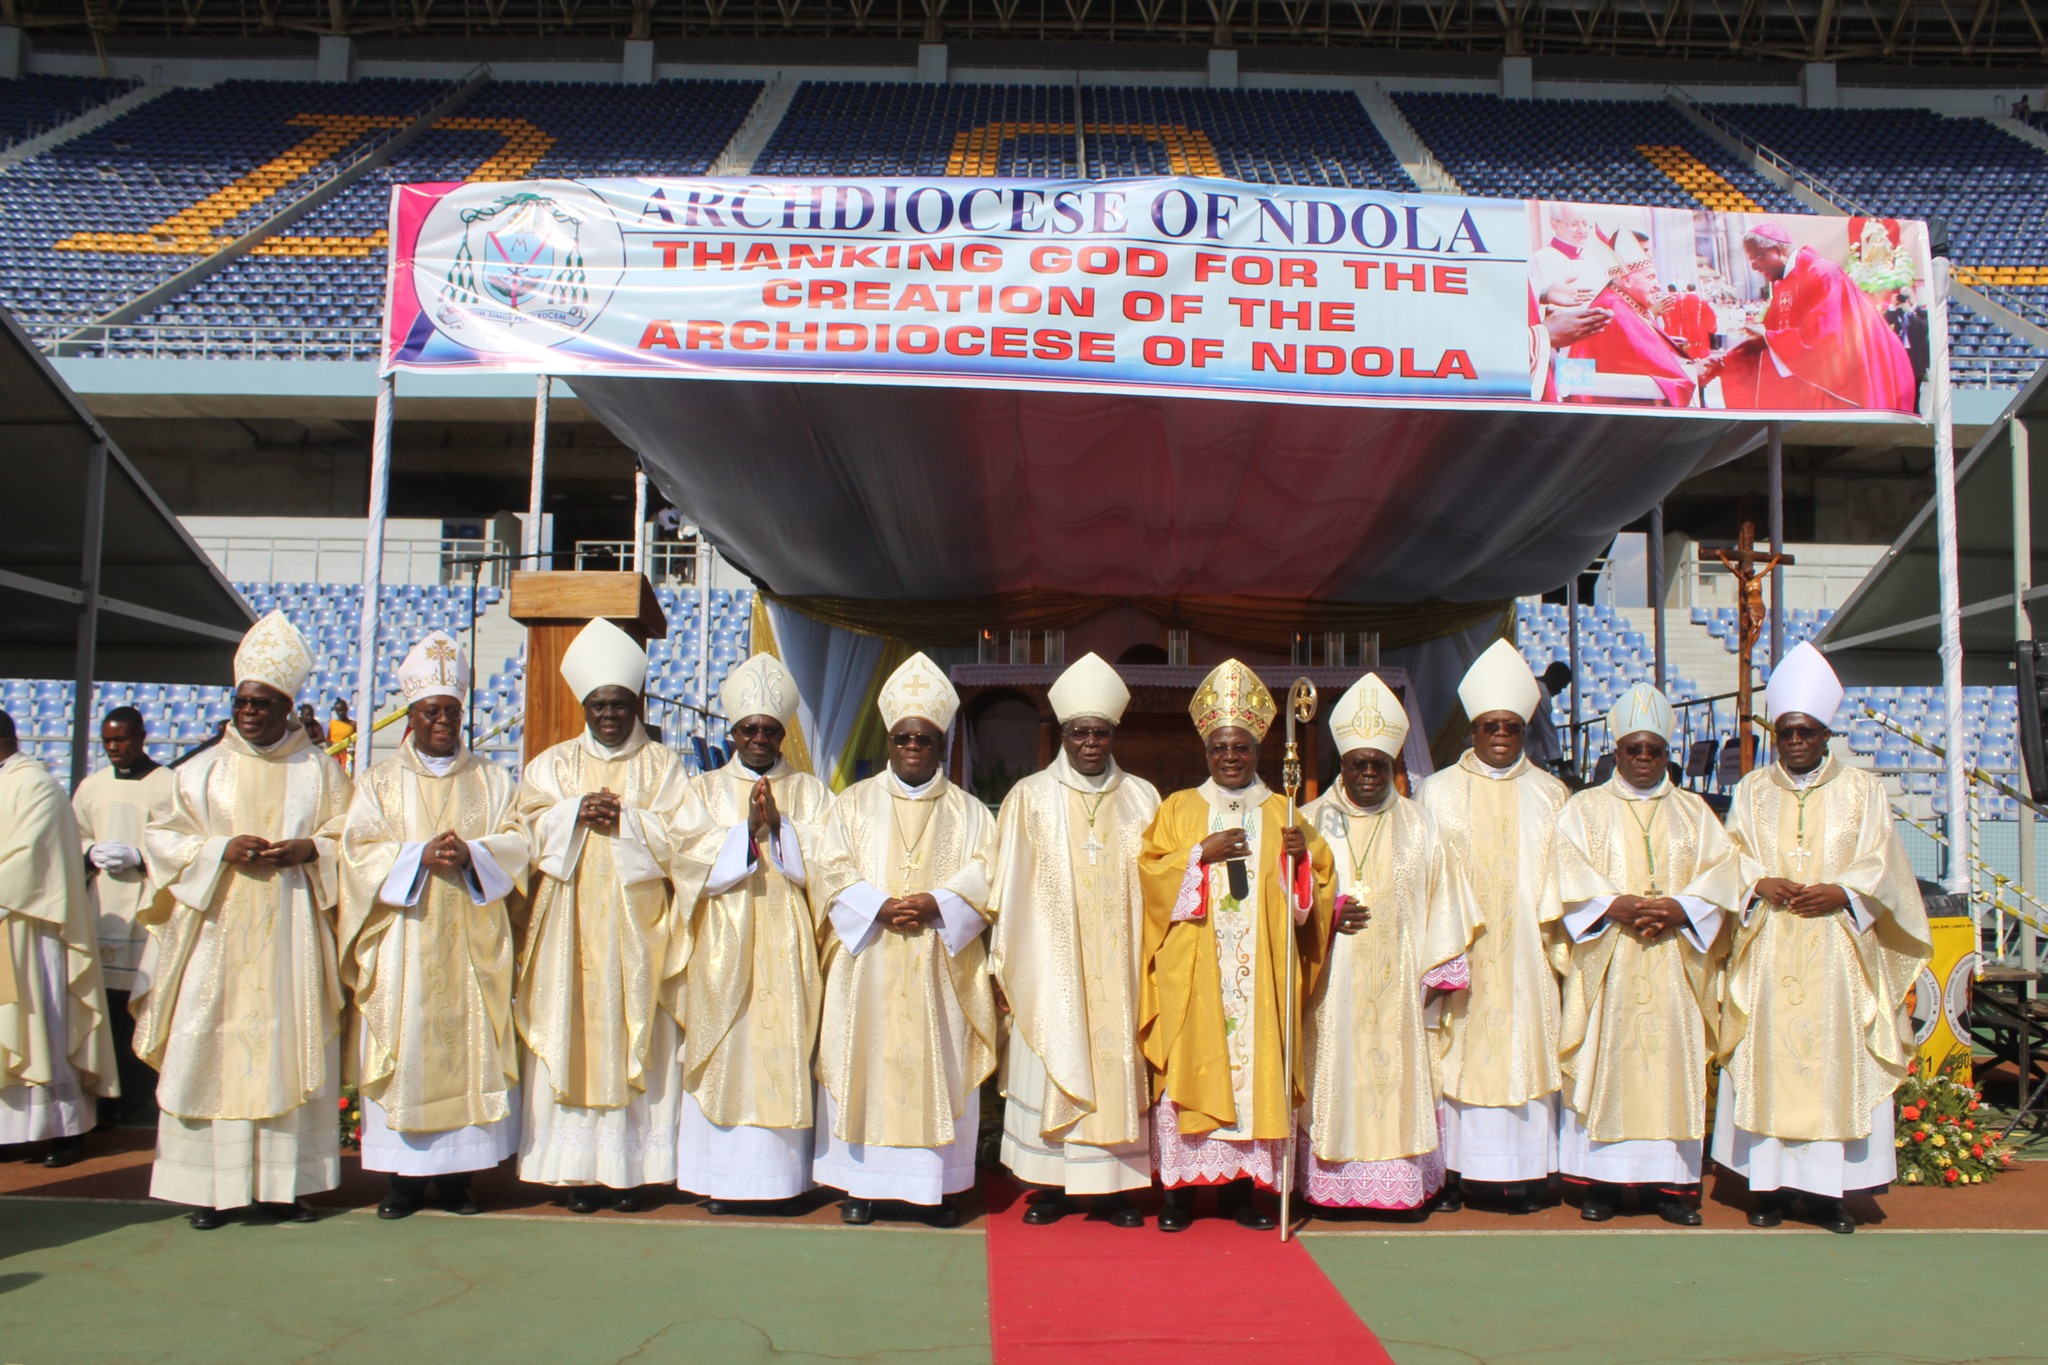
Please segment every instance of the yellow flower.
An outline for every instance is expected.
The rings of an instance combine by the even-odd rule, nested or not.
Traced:
[[[1946,1145],[1946,1138],[1937,1132],[1931,1139],[1932,1145],[1938,1147],[1942,1147]]]
[[[1895,1137],[1895,1147],[1902,1148],[1906,1145],[1906,1140],[1904,1136]]]
[[[1906,1174],[1906,1182],[1916,1184],[1921,1182],[1921,1173],[1917,1170],[1909,1170]]]

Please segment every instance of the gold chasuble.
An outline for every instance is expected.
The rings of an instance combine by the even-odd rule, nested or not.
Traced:
[[[581,1110],[620,1110],[649,1089],[649,1069],[671,1067],[675,1059],[652,1055],[658,1015],[675,998],[666,977],[676,964],[671,945],[676,931],[667,875],[672,856],[672,823],[684,800],[687,778],[679,759],[638,725],[619,749],[607,754],[587,732],[549,748],[528,764],[518,796],[518,817],[538,871],[518,960],[514,1016],[523,1043],[544,1066],[551,1096],[528,1096],[528,1108],[541,1099]],[[621,823],[617,835],[596,831],[576,819],[581,798],[607,789],[621,797]]]
[[[677,849],[674,868],[680,927],[667,973],[670,1008],[683,1026],[683,1087],[713,1125],[805,1130],[813,1124],[813,1059],[823,993],[818,946],[820,917],[806,887],[792,882],[781,868],[790,855],[762,847],[746,862],[750,796],[758,779],[767,776],[786,837],[795,840],[796,867],[808,868],[817,851],[832,798],[824,783],[780,760],[766,775],[748,768],[736,757],[722,768],[694,779],[677,820]],[[710,892],[706,883],[720,883],[721,853],[738,863],[738,879]]]
[[[519,1079],[511,1016],[513,964],[510,900],[519,900],[529,854],[515,814],[516,781],[502,769],[460,749],[442,774],[429,768],[409,735],[396,756],[378,763],[358,785],[343,832],[340,936],[343,982],[352,990],[354,1037],[347,1055],[362,1093],[382,1106],[390,1129],[404,1133],[440,1132],[500,1121],[511,1114],[510,1090]],[[503,883],[484,885],[476,861],[464,876],[423,867],[421,845],[449,831],[486,849]]]
[[[854,919],[826,930],[823,964],[825,992],[816,1074],[832,1100],[832,1136],[838,1143],[872,1147],[938,1149],[961,1137],[955,1121],[978,1112],[976,1091],[995,1068],[998,1029],[983,937],[978,934],[948,949],[936,924],[901,933],[874,922],[872,906],[865,911],[865,932],[853,929]],[[912,793],[888,770],[846,788],[831,806],[810,879],[815,902],[830,908],[849,893],[883,897],[949,892],[986,919],[996,823],[983,805],[951,784],[942,772]],[[851,930],[860,951],[850,951],[844,936]]]
[[[115,1053],[107,1015],[96,940],[94,905],[86,890],[77,825],[62,787],[37,760],[18,753],[0,762],[0,1092],[31,1086],[48,1092],[41,1097],[14,1095],[0,1111],[0,1142],[11,1144],[82,1134],[95,1124],[90,1095],[118,1095]]]
[[[1214,1136],[1236,1142],[1292,1140],[1293,1110],[1304,1094],[1307,1049],[1298,1049],[1291,1084],[1282,1082],[1282,1031],[1287,935],[1297,930],[1290,900],[1308,899],[1308,916],[1297,932],[1297,1006],[1310,998],[1320,976],[1332,932],[1334,881],[1332,851],[1314,831],[1307,831],[1308,858],[1288,887],[1282,867],[1286,803],[1256,779],[1246,788],[1228,792],[1212,781],[1167,796],[1145,837],[1139,864],[1144,896],[1145,928],[1139,1026],[1142,1049],[1152,1071],[1154,1099],[1174,1106],[1178,1134],[1188,1137]],[[1226,864],[1198,865],[1198,846],[1209,834],[1244,827],[1251,853],[1253,905],[1245,906],[1229,895]]]
[[[1042,1066],[1038,1092],[1016,1097],[1038,1116],[1037,1143],[1050,1148],[1066,1142],[1101,1148],[1136,1143],[1143,1137],[1150,1096],[1146,1065],[1138,1046],[1139,951],[1143,933],[1143,899],[1139,869],[1144,834],[1160,804],[1153,785],[1113,766],[1096,779],[1077,773],[1062,751],[1048,769],[1020,780],[1003,801],[996,840],[996,885],[991,897],[991,970],[1009,1003],[1015,1032]]]
[[[1776,763],[1744,776],[1733,797],[1727,830],[1739,853],[1744,883],[1781,876],[1801,885],[1840,885],[1861,902],[1846,911],[1809,919],[1759,900],[1745,907],[1730,961],[1719,1049],[1733,1088],[1735,1125],[1747,1132],[1788,1142],[1850,1141],[1870,1136],[1872,1111],[1894,1093],[1913,1051],[1904,1006],[1907,991],[1932,952],[1925,908],[1880,780],[1865,770],[1842,766],[1830,757],[1800,786]]]
[[[1309,999],[1303,1035],[1309,1070],[1307,1131],[1314,1156],[1322,1162],[1380,1162],[1432,1152],[1438,1145],[1436,1064],[1439,1032],[1425,1020],[1425,996],[1432,972],[1465,954],[1482,922],[1468,888],[1450,867],[1432,820],[1418,803],[1394,793],[1373,813],[1355,807],[1341,785],[1303,808],[1303,816],[1334,852],[1337,894],[1370,907],[1369,924],[1355,934],[1335,934],[1321,978]]]
[[[1667,782],[1647,796],[1631,799],[1620,776],[1570,798],[1556,824],[1559,892],[1575,934],[1563,987],[1561,1049],[1566,1101],[1592,1141],[1699,1140],[1705,1134],[1706,1072],[1718,1028],[1720,971],[1729,938],[1721,916],[1740,903],[1743,885],[1734,849],[1704,800]],[[1624,895],[1677,898],[1688,911],[1688,923],[1651,944],[1630,930],[1598,922],[1615,896]]]
[[[1445,1011],[1448,1037],[1442,1074],[1444,1096],[1470,1106],[1513,1109],[1560,1089],[1558,976],[1565,958],[1558,927],[1561,911],[1552,846],[1553,827],[1568,794],[1563,784],[1520,758],[1502,777],[1488,777],[1485,765],[1468,749],[1455,765],[1428,778],[1419,800],[1435,821],[1453,866],[1464,872],[1485,925],[1469,951],[1471,987],[1448,998]]]

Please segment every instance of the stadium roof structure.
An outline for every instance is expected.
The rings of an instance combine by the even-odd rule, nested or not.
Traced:
[[[1221,398],[827,383],[579,376],[572,383],[589,408],[645,460],[652,478],[742,568],[780,595],[928,602],[1047,591],[1109,598],[1234,596],[1357,603],[1480,602],[1553,589],[1594,559],[1620,527],[1645,514],[1685,478],[1734,458],[1763,441],[1763,422],[1606,413],[1319,405]]]
[[[2038,638],[2047,625],[2048,571],[2048,480],[2038,475],[2027,433],[2048,419],[2048,367],[2040,369],[1956,468],[1961,634],[1966,686],[2002,686],[2014,683],[2016,545],[2021,534],[2027,537],[2025,596]],[[1858,686],[1939,685],[1941,677],[1936,505],[1931,498],[1814,640],[1847,683]],[[2028,489],[2023,510],[2017,497],[2016,460]]]
[[[254,618],[249,607],[9,314],[0,309],[0,439],[8,454],[0,504],[0,665],[9,676],[43,678],[102,677],[178,683],[224,683],[230,675],[234,648]],[[79,714],[91,717],[89,697]],[[81,650],[81,631],[92,637]]]

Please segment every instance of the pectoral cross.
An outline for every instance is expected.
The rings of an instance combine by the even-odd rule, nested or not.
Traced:
[[[906,886],[912,885],[915,875],[921,867],[922,859],[914,850],[906,848],[902,862],[902,874]]]
[[[1803,881],[1809,865],[1816,855],[1804,846],[1800,846],[1785,855],[1786,861],[1794,864],[1798,877]]]
[[[1091,867],[1098,865],[1098,854],[1103,851],[1105,846],[1098,842],[1091,828],[1087,842],[1082,845],[1083,851],[1087,854],[1088,862]]]

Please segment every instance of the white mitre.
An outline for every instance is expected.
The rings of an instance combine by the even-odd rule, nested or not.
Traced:
[[[592,620],[581,630],[562,657],[559,672],[580,702],[600,687],[613,686],[623,687],[637,695],[643,692],[648,666],[647,653],[631,636],[607,619],[600,617]]]
[[[1844,687],[1823,654],[1809,642],[1802,642],[1788,652],[1770,676],[1765,693],[1766,719],[1773,725],[1783,713],[1802,713],[1831,728],[1844,696]]]
[[[1639,682],[1632,685],[1621,694],[1608,714],[1607,721],[1612,739],[1617,743],[1626,736],[1637,733],[1653,733],[1668,740],[1677,726],[1674,708],[1662,692],[1648,683]]]
[[[234,681],[237,686],[252,681],[266,685],[290,698],[295,696],[314,666],[314,657],[303,636],[281,610],[274,610],[261,619],[245,634],[234,656]]]
[[[960,698],[943,671],[921,652],[914,654],[895,670],[883,686],[878,697],[878,706],[886,727],[892,730],[903,719],[915,717],[929,721],[943,731],[948,728],[960,704]]]
[[[1458,696],[1468,718],[1474,719],[1489,712],[1499,711],[1510,712],[1527,720],[1533,716],[1541,697],[1536,679],[1516,647],[1504,638],[1495,642],[1471,665],[1458,686]]]
[[[1062,725],[1083,716],[1105,719],[1113,726],[1119,723],[1130,699],[1130,692],[1114,669],[1096,653],[1090,651],[1066,669],[1049,689],[1048,698],[1056,718]]]
[[[1355,750],[1372,749],[1390,757],[1399,756],[1409,729],[1408,716],[1399,699],[1376,674],[1367,673],[1346,691],[1333,708],[1329,724],[1339,757]]]
[[[436,630],[415,644],[399,665],[397,675],[400,689],[408,705],[425,698],[441,696],[462,700],[467,696],[470,673],[468,661],[458,642],[446,632]]]
[[[786,727],[797,713],[799,695],[793,679],[781,661],[762,651],[730,670],[718,690],[722,710],[728,724],[736,724],[745,717],[759,715],[769,716]]]

